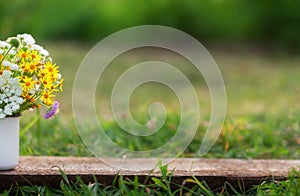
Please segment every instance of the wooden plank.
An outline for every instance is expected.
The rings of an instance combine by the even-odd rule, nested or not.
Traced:
[[[20,186],[33,184],[38,185],[44,185],[54,187],[58,187],[62,178],[58,168],[61,168],[68,176],[70,180],[75,180],[76,176],[80,176],[85,183],[92,182],[94,175],[100,183],[110,185],[117,174],[121,174],[127,178],[132,178],[137,175],[140,181],[144,181],[148,175],[153,176],[159,176],[161,172],[157,169],[152,170],[146,169],[140,169],[140,165],[146,165],[144,164],[155,165],[158,159],[120,159],[106,158],[100,159],[89,157],[67,157],[25,156],[20,158],[20,163],[14,170],[8,171],[0,171],[0,190],[9,188],[12,184]],[[174,160],[168,164],[169,170],[173,170],[173,176],[172,181],[180,185],[186,179],[195,176],[200,180],[204,180],[210,185],[212,189],[217,189],[222,187],[226,181],[237,187],[237,182],[240,181],[246,189],[253,185],[258,184],[264,180],[271,179],[281,180],[286,178],[289,170],[292,168],[299,168],[300,164],[300,160],[252,160],[230,159],[219,159],[182,158]],[[116,166],[119,163],[126,165],[126,169],[121,169],[112,167],[106,163],[111,163]],[[172,160],[164,159],[163,162],[168,162]]]

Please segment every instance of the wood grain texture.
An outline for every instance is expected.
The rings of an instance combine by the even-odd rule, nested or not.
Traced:
[[[53,157],[39,156],[35,157],[29,156],[20,157],[19,165],[14,170],[6,171],[0,171],[0,190],[9,188],[13,184],[19,186],[32,184],[39,185],[44,185],[54,187],[59,187],[59,184],[62,179],[59,168],[63,170],[70,180],[76,180],[76,176],[80,176],[85,183],[92,182],[95,176],[98,182],[107,185],[111,184],[116,175],[122,175],[126,178],[132,178],[137,175],[142,183],[148,176],[160,176],[160,172],[157,168],[153,170],[151,166],[156,165],[158,161],[157,159],[124,159],[104,158],[100,159],[89,157]],[[205,180],[210,186],[214,190],[221,188],[226,181],[230,183],[234,186],[238,186],[238,180],[246,189],[265,180],[272,179],[280,180],[286,178],[290,169],[294,168],[298,169],[300,165],[300,160],[252,160],[230,159],[219,159],[182,158],[173,160],[163,159],[162,162],[168,162],[168,167],[173,174],[172,181],[178,184],[182,184],[185,179],[195,176],[200,180]],[[113,165],[123,165],[123,169],[111,166]],[[144,167],[149,165],[149,169],[141,169],[142,164]]]

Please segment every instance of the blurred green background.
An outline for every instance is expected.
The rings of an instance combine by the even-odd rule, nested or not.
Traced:
[[[175,0],[123,0],[79,0],[14,0],[4,1],[0,2],[0,41],[20,33],[31,33],[38,43],[47,49],[60,69],[64,79],[64,92],[56,96],[61,104],[61,112],[53,121],[43,121],[36,117],[34,112],[27,112],[23,115],[21,123],[20,151],[22,155],[73,155],[90,156],[91,154],[84,146],[77,133],[72,114],[72,93],[74,78],[82,60],[94,44],[118,30],[138,25],[165,25],[179,29],[197,38],[209,51],[217,62],[224,79],[227,95],[227,113],[223,128],[216,144],[207,157],[256,158],[292,158],[299,159],[300,153],[300,87],[300,52],[300,1],[292,0],[187,0],[183,1]],[[168,120],[160,136],[151,140],[130,139],[126,134],[121,134],[121,130],[113,120],[110,105],[109,89],[124,70],[130,66],[149,59],[168,62],[183,71],[197,90],[201,111],[201,116],[198,133],[194,140],[183,156],[195,156],[210,116],[210,97],[207,87],[200,74],[184,58],[176,56],[165,51],[144,50],[140,49],[116,58],[104,74],[104,87],[98,85],[96,93],[96,106],[99,117],[112,139],[122,146],[127,146],[131,149],[146,150],[140,146],[151,147],[165,142],[174,132],[180,121],[178,117],[178,103],[176,97],[165,88],[156,88],[156,86],[144,86],[136,91],[131,98],[131,111],[134,118],[141,123],[148,121],[147,108],[152,100],[161,101],[168,108]]]
[[[177,28],[186,32],[204,42],[217,42],[224,41],[235,42],[239,41],[263,44],[271,47],[300,49],[300,10],[300,1],[292,0],[262,0],[187,0],[183,1],[177,0],[150,0],[146,1],[134,0],[129,0],[125,1],[117,0],[106,1],[102,0],[63,0],[40,1],[26,0],[0,1],[0,38],[4,39],[9,36],[22,32],[28,32],[38,39],[63,39],[95,42],[112,33],[125,28],[138,25],[153,24],[165,25]]]

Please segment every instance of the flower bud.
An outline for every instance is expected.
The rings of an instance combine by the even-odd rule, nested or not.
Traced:
[[[18,48],[20,44],[20,41],[16,38],[11,38],[9,41],[9,42],[11,45],[12,46],[16,48]]]

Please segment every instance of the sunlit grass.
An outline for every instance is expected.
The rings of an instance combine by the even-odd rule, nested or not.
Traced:
[[[217,50],[211,50],[213,55],[223,75],[227,93],[227,115],[223,129],[214,147],[206,156],[213,157],[260,158],[298,158],[299,152],[297,146],[300,142],[299,117],[300,101],[300,92],[298,86],[300,82],[300,76],[299,58],[294,56],[270,56],[257,54],[253,52],[230,53]],[[47,121],[42,119],[38,120],[34,112],[28,112],[23,115],[21,125],[21,155],[59,155],[88,156],[92,155],[84,146],[78,134],[72,115],[72,89],[76,71],[85,55],[91,48],[87,45],[82,45],[75,43],[50,43],[48,50],[52,53],[55,60],[60,67],[65,78],[64,92],[58,96],[62,106],[60,114],[53,120]],[[207,88],[201,75],[197,73],[190,63],[167,51],[156,51],[143,49],[142,51],[132,51],[114,60],[104,74],[104,78],[99,82],[95,98],[100,120],[105,126],[107,134],[119,145],[137,150],[144,150],[151,149],[151,146],[143,145],[146,141],[142,139],[125,140],[128,135],[114,121],[110,105],[110,96],[111,88],[119,75],[125,70],[136,63],[148,60],[156,60],[167,61],[180,69],[190,78],[198,93],[201,112],[201,117],[198,131],[192,143],[187,149],[183,156],[196,156],[209,121],[210,109],[210,100]],[[149,104],[154,101],[159,101],[165,104],[168,110],[168,120],[161,133],[151,139],[147,139],[147,143],[153,143],[153,147],[158,146],[166,142],[176,129],[180,121],[179,116],[180,112],[177,98],[169,89],[153,84],[140,86],[131,97],[131,108],[132,116],[139,122],[144,123],[149,120],[148,111]],[[34,120],[40,122],[30,124]]]
[[[300,112],[300,92],[299,88],[300,80],[300,58],[295,56],[271,56],[258,54],[252,51],[234,52],[227,52],[216,50],[211,50],[213,55],[223,75],[227,93],[227,114],[223,128],[214,147],[203,157],[234,158],[300,159],[300,130],[299,126]],[[65,78],[64,92],[58,96],[62,106],[60,114],[50,121],[38,118],[35,112],[26,112],[23,116],[21,122],[20,145],[20,155],[29,155],[74,156],[93,156],[81,140],[76,128],[72,114],[72,91],[74,78],[81,61],[90,48],[86,45],[82,45],[75,43],[50,43],[49,50],[60,67]],[[128,139],[128,134],[121,129],[113,118],[110,106],[109,98],[112,85],[122,70],[131,65],[147,59],[143,51],[136,56],[132,55],[115,60],[111,68],[107,70],[102,82],[98,87],[96,93],[96,106],[99,117],[104,126],[107,135],[120,146],[135,150],[147,150],[161,145],[170,139],[180,121],[178,109],[178,101],[172,92],[156,85],[141,86],[133,95],[130,103],[132,115],[138,122],[145,123],[149,118],[147,110],[152,101],[159,101],[165,104],[168,110],[167,122],[161,131],[156,137],[141,139]],[[209,121],[210,109],[210,102],[208,90],[201,76],[192,69],[186,68],[190,66],[186,61],[171,55],[169,61],[182,68],[184,73],[190,78],[198,93],[201,110],[201,117],[197,133],[193,141],[180,157],[196,157]],[[65,181],[60,190],[51,190],[46,187],[32,187],[22,188],[18,191],[32,191],[36,193],[44,193],[53,192],[57,194],[61,194],[73,192],[75,194],[95,192],[104,194],[127,193],[126,191],[136,190],[143,193],[147,192],[155,194],[151,188],[135,182],[122,179],[119,184],[108,188],[96,182],[91,185],[84,185],[80,180],[75,184],[69,185]],[[258,187],[254,187],[249,194],[256,194],[281,193],[288,188],[295,192],[298,188],[293,184],[298,183],[297,178],[288,181],[264,183]],[[196,194],[205,193],[209,188],[202,183],[200,187],[196,183],[194,188],[189,190]],[[169,194],[158,184],[154,188],[161,195]],[[159,56],[154,53],[156,60],[165,59],[165,56]],[[156,91],[152,91],[155,86]]]

